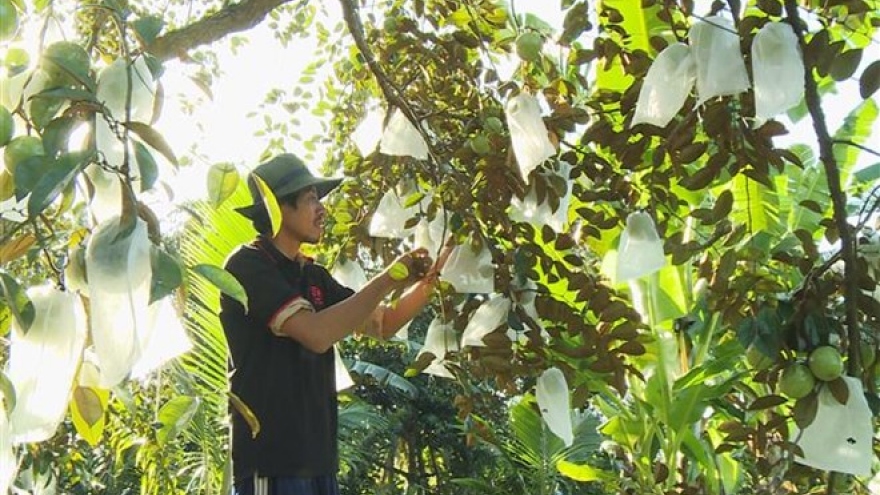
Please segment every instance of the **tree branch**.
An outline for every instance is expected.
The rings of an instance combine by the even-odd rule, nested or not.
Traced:
[[[839,169],[833,154],[834,142],[828,130],[816,82],[812,75],[812,69],[808,63],[805,68],[805,98],[813,123],[819,146],[819,156],[825,170],[833,207],[833,218],[839,233],[841,245],[841,254],[844,264],[844,299],[848,346],[848,375],[859,376],[861,370],[860,355],[860,328],[858,322],[858,300],[859,294],[856,245],[853,232],[847,221],[846,202],[846,194],[842,189]],[[785,0],[784,4],[787,17],[803,51],[807,50],[802,26],[804,25],[800,17],[796,0]]]
[[[213,43],[233,33],[249,30],[261,23],[272,10],[294,0],[242,0],[241,2],[229,5],[195,22],[156,38],[150,45],[146,47],[146,51],[162,61],[178,58],[187,59],[187,52],[200,46]]]
[[[834,140],[833,144],[845,145],[857,148],[863,151],[878,157],[880,157],[880,152],[863,145],[854,142],[850,140]]]
[[[423,138],[429,150],[429,156],[437,162],[433,149],[430,138],[421,126],[420,119],[402,95],[401,89],[396,86],[376,60],[365,39],[363,26],[358,11],[357,0],[340,0],[346,25],[358,49],[361,53],[368,67],[375,77],[385,98],[391,106],[398,108],[413,125]]]

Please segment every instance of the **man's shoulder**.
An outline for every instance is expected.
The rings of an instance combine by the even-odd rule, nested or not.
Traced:
[[[224,267],[228,270],[234,270],[238,267],[252,266],[254,264],[260,264],[273,263],[274,261],[271,256],[262,249],[257,241],[237,246],[227,257],[224,262]]]

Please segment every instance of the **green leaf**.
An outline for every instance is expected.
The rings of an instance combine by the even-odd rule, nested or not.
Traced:
[[[170,441],[177,437],[186,427],[197,411],[201,403],[201,399],[197,397],[183,396],[178,396],[167,402],[158,412],[158,421],[163,425],[156,433],[156,437],[157,441],[160,446],[165,445]]]
[[[404,208],[410,208],[420,203],[426,196],[424,192],[420,191],[408,196],[405,200],[403,204]]]
[[[659,5],[643,8],[640,2],[635,2],[628,0],[605,0],[596,6],[600,11],[600,23],[607,24],[606,16],[601,15],[604,10],[613,9],[619,12],[623,18],[622,22],[617,25],[625,32],[634,34],[627,42],[627,49],[632,51],[643,50],[648,53],[656,52],[650,45],[649,40],[651,36],[668,29],[668,24],[660,20],[656,15],[660,10]],[[617,56],[608,64],[606,59],[601,59],[601,64],[597,69],[595,89],[599,91],[608,91],[623,92],[633,83],[633,76],[626,74],[621,57]],[[619,28],[610,28],[616,31]]]
[[[850,78],[854,74],[861,62],[862,58],[862,49],[851,49],[842,52],[838,56],[834,57],[831,67],[830,74],[835,81],[844,81]]]
[[[564,46],[568,46],[583,34],[584,32],[592,27],[589,18],[589,10],[586,2],[579,2],[567,11],[563,23],[563,31],[559,38],[559,43]]]
[[[153,247],[151,250],[151,264],[152,274],[149,304],[161,299],[170,294],[183,283],[183,274],[180,263],[173,257],[160,248]]]
[[[746,225],[751,233],[757,233],[763,231],[773,234],[780,233],[779,210],[779,198],[774,189],[769,188],[763,184],[744,175],[740,174],[733,179],[734,206],[732,216],[736,222]]]
[[[31,100],[36,99],[53,99],[62,100],[98,102],[94,93],[86,90],[66,87],[57,87],[44,90],[31,96]]]
[[[72,58],[70,59],[58,56],[51,53],[43,53],[44,60],[50,62],[55,65],[68,75],[87,88],[92,94],[96,89],[96,83],[90,74],[88,66],[77,63],[77,60]]]
[[[147,147],[140,142],[134,141],[135,159],[139,170],[141,186],[141,192],[152,189],[159,175],[158,168],[155,160]]]
[[[53,160],[47,156],[43,155],[38,155],[29,157],[17,164],[14,171],[15,191],[16,199],[21,200],[34,190],[43,177],[47,170],[51,168]]]
[[[36,129],[43,130],[56,115],[64,104],[64,100],[40,98],[41,99],[31,99],[29,107],[30,117]]]
[[[703,473],[706,478],[707,489],[707,493],[719,493],[720,489],[720,481],[718,478],[718,470],[712,455],[713,449],[706,439],[697,437],[691,428],[682,431],[682,451],[687,454],[689,459],[695,459],[699,466],[699,472]]]
[[[792,415],[797,427],[803,430],[814,421],[818,410],[818,393],[812,392],[801,399],[797,400],[792,410]]]
[[[247,404],[246,404],[235,394],[229,391],[229,398],[232,405],[237,412],[242,415],[249,427],[250,427],[252,438],[256,438],[260,431],[261,427],[259,420]]]
[[[44,211],[71,182],[91,158],[91,153],[83,152],[64,154],[49,165],[50,167],[34,187],[28,202],[28,214],[30,218],[35,218]]]
[[[279,204],[273,192],[263,180],[257,174],[252,174],[265,206],[270,218],[271,228],[273,238],[280,231],[282,219],[282,216]]]
[[[564,476],[580,482],[586,482],[595,481],[610,482],[617,478],[615,475],[599,468],[594,467],[587,464],[578,464],[562,459],[556,462],[557,470]]]
[[[777,395],[768,395],[757,398],[747,406],[746,410],[753,411],[774,408],[787,402],[787,398]]]
[[[243,287],[233,275],[223,268],[209,264],[199,264],[192,267],[194,272],[204,277],[222,292],[238,301],[247,309],[248,303],[247,294]]]
[[[70,407],[72,422],[78,434],[91,446],[97,446],[100,442],[105,424],[105,414],[109,397],[109,390],[78,386],[73,391]]]
[[[835,133],[833,138],[835,142],[833,154],[841,173],[841,180],[842,184],[848,184],[850,171],[856,164],[861,152],[859,148],[847,143],[852,143],[865,146],[872,133],[874,124],[878,117],[878,103],[873,99],[867,99],[846,116],[842,125]]]
[[[218,163],[211,166],[207,175],[207,187],[209,200],[215,208],[219,206],[234,193],[240,181],[240,176],[233,164],[229,163]]]
[[[3,406],[6,410],[7,414],[11,413],[15,407],[17,402],[17,396],[14,385],[3,370],[0,370],[0,394],[2,394]]]
[[[69,138],[72,131],[79,121],[73,117],[69,117],[61,116],[50,121],[43,130],[42,137],[43,146],[47,156],[51,157],[67,151]]]
[[[874,61],[863,71],[859,81],[860,89],[860,96],[866,100],[876,92],[880,86],[880,61]]]
[[[716,461],[718,465],[718,469],[720,476],[720,480],[724,488],[724,493],[739,493],[739,488],[743,481],[745,471],[741,463],[732,455],[728,453],[724,453],[716,456]]]
[[[140,39],[142,40],[145,45],[151,45],[164,27],[165,23],[163,18],[155,15],[148,15],[137,19],[132,22],[132,26]]]
[[[32,302],[25,292],[14,278],[6,273],[0,273],[0,298],[4,302],[7,309],[11,312],[21,331],[25,334],[29,330],[35,318],[35,309]]]
[[[179,167],[179,162],[172,149],[162,135],[149,125],[141,122],[125,122],[124,125],[134,132],[148,145],[160,153],[174,165]]]
[[[853,177],[854,182],[865,184],[872,184],[880,180],[880,162],[862,168],[856,172]]]

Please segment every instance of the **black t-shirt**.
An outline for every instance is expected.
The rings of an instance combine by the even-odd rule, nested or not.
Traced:
[[[274,335],[268,326],[272,318],[293,301],[304,298],[318,311],[352,296],[352,290],[339,284],[324,268],[307,259],[305,263],[288,259],[267,240],[259,237],[254,243],[241,247],[227,259],[226,269],[238,279],[248,295],[248,310],[229,296],[221,296],[221,320],[231,353],[231,390],[253,411],[260,423],[260,433],[254,438],[248,425],[240,413],[232,408],[234,476],[238,479],[250,478],[256,471],[262,476],[317,476],[337,473],[338,465],[337,432],[337,400],[333,349],[318,355],[291,338]]]

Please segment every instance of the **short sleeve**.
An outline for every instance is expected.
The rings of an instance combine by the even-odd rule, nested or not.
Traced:
[[[276,263],[259,252],[245,249],[238,252],[228,259],[226,268],[239,282],[243,286],[248,298],[247,314],[253,320],[267,327],[273,322],[277,322],[279,314],[286,309],[297,307],[300,300],[308,304],[301,288],[292,284],[284,277]]]

